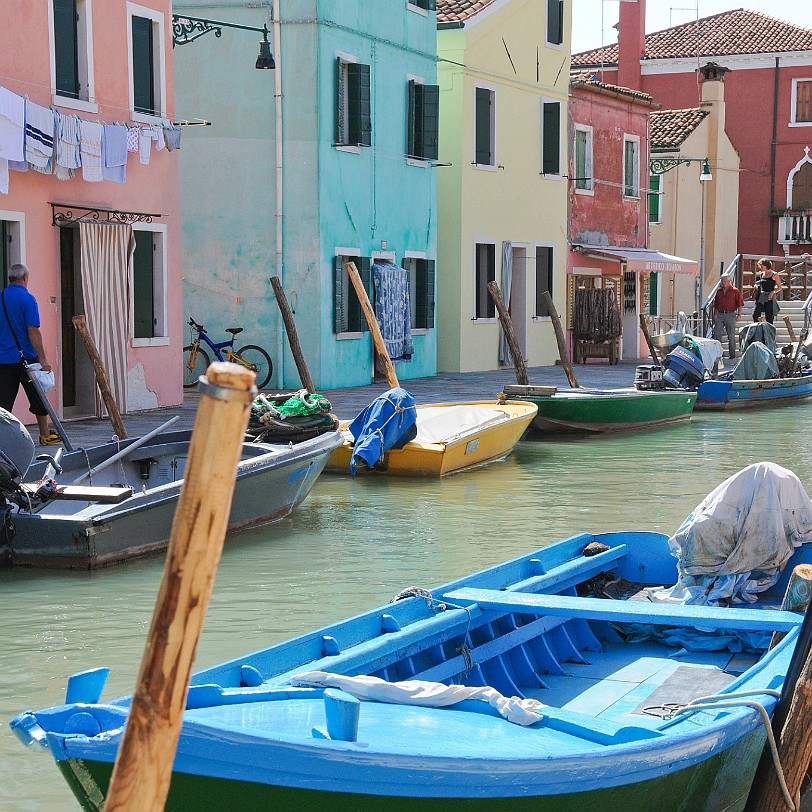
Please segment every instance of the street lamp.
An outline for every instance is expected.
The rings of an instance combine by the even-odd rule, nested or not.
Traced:
[[[266,24],[260,28],[213,20],[173,14],[173,47],[190,43],[210,32],[218,38],[222,35],[221,29],[224,27],[258,32],[263,34],[258,55],[254,67],[259,70],[266,70],[275,69],[276,66],[268,38],[269,31]]]

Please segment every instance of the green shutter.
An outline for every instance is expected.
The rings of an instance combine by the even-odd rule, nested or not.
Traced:
[[[423,313],[424,327],[430,329],[434,327],[435,295],[435,260],[421,260],[423,268],[423,282],[422,287],[424,291],[424,309]]]
[[[336,60],[335,89],[335,144],[341,144],[345,143],[345,137],[343,123],[346,113],[343,107],[343,64],[342,60],[339,56]]]
[[[563,0],[548,0],[547,9],[548,14],[547,19],[547,42],[554,44],[563,44]]]
[[[542,173],[556,175],[560,174],[560,102],[552,102],[543,104]]]
[[[649,315],[658,315],[657,301],[658,299],[658,291],[659,273],[651,273],[649,283]]]
[[[539,317],[546,317],[550,315],[549,310],[542,298],[542,293],[546,291],[553,295],[553,247],[536,246],[536,302],[535,315]]]
[[[650,175],[650,180],[649,187],[650,193],[648,197],[649,223],[656,223],[660,222],[660,195],[661,175]]]
[[[427,160],[437,160],[438,154],[439,108],[439,85],[422,85],[422,132],[421,136],[422,144],[421,157]]]
[[[475,163],[482,165],[492,165],[491,126],[491,102],[492,92],[485,88],[477,87],[475,95]]]
[[[370,66],[356,63],[350,63],[346,65],[347,73],[347,101],[345,143],[367,146],[371,146],[371,134],[372,130],[371,109]]]
[[[343,257],[337,255],[334,259],[333,279],[334,293],[334,332],[337,334],[344,332],[343,311],[344,283]]]
[[[373,297],[372,288],[372,282],[371,259],[368,257],[361,257],[356,260],[356,266],[357,266],[363,287],[367,294],[368,298],[371,304]],[[370,329],[359,300],[356,294],[355,302],[358,309],[357,326],[355,330],[359,332],[369,332]]]
[[[417,155],[417,147],[416,143],[417,129],[416,106],[417,102],[417,83],[413,80],[409,80],[407,84],[407,133],[406,156],[413,157]]]
[[[134,107],[136,111],[149,114],[155,114],[154,62],[152,24],[152,20],[142,17],[133,16],[131,20],[132,24],[132,48]]]
[[[56,73],[56,90],[59,95],[77,99],[79,98],[77,16],[76,0],[53,0],[55,65]]]
[[[133,258],[133,338],[153,338],[155,333],[154,298],[154,244],[153,233],[148,231],[134,231],[135,247]]]

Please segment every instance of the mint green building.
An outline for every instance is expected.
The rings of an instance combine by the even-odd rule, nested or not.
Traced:
[[[275,70],[254,70],[260,32],[226,27],[175,48],[176,107],[180,121],[204,120],[211,124],[184,127],[180,156],[184,271],[184,310],[220,339],[225,327],[245,327],[240,339],[268,348],[275,365],[270,387],[288,389],[300,386],[269,279],[279,275],[294,313],[304,354],[317,389],[369,384],[374,374],[373,342],[343,263],[354,261],[373,300],[372,266],[377,261],[408,268],[413,353],[411,361],[395,363],[401,380],[436,374],[435,273],[437,242],[436,172],[438,106],[435,0],[281,0],[240,6],[189,1],[174,6],[175,15],[220,21],[259,30],[267,26]]]

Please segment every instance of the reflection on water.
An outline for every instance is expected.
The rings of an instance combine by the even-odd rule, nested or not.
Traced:
[[[197,667],[206,666],[378,605],[410,585],[433,586],[578,532],[635,529],[672,532],[699,501],[720,482],[747,464],[768,459],[795,471],[805,484],[812,482],[812,463],[805,434],[811,403],[741,414],[700,414],[687,423],[667,429],[621,436],[555,441],[524,440],[506,462],[440,481],[373,478],[322,477],[304,505],[293,516],[270,528],[245,532],[230,539],[223,556],[198,653]],[[8,728],[8,720],[21,710],[57,704],[63,699],[67,675],[93,666],[108,665],[113,670],[103,698],[112,698],[132,690],[162,571],[162,556],[92,573],[52,573],[20,570],[0,571],[0,649],[3,661],[0,682],[0,810],[39,810],[53,812],[79,809],[47,754],[25,751]]]

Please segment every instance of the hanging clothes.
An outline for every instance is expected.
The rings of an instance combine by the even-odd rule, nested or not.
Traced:
[[[141,127],[139,133],[139,153],[140,163],[147,166],[150,162],[151,156],[151,148],[154,132],[152,127]]]
[[[52,172],[53,163],[55,123],[54,111],[26,99],[25,104],[25,157],[32,169],[48,174]]]
[[[0,86],[0,157],[9,161],[21,162],[25,160],[24,141],[25,113],[25,100],[20,96]]]
[[[128,154],[139,154],[140,127],[127,127],[127,150]]]
[[[73,170],[78,169],[81,165],[80,141],[81,139],[79,118],[74,115],[66,115],[56,111],[57,126],[56,161],[57,165]]]
[[[388,263],[373,263],[373,276],[375,288],[375,312],[387,350],[392,361],[410,361],[414,350],[411,335],[411,314],[410,305],[409,274],[407,270]]]
[[[102,171],[104,179],[120,183],[126,183],[127,145],[127,132],[124,126],[112,124],[105,124],[102,145],[103,164]]]
[[[172,125],[168,125],[163,128],[167,150],[172,151],[180,148],[181,134],[180,126]]]
[[[83,179],[87,182],[99,182],[103,180],[102,163],[102,150],[103,128],[101,123],[80,121],[80,145]]]
[[[166,146],[166,142],[165,137],[164,130],[163,126],[154,126],[154,130],[156,145],[156,149],[159,151],[163,150]],[[179,142],[178,145],[179,148]]]

